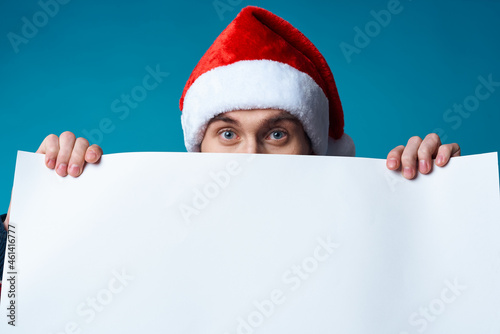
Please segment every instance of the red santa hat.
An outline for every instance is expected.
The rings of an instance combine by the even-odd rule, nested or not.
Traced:
[[[187,151],[199,151],[209,120],[220,114],[234,110],[277,109],[286,111],[298,118],[311,141],[314,153],[321,155],[335,155],[354,156],[355,151],[352,139],[344,133],[344,121],[343,112],[333,75],[325,59],[313,44],[299,31],[286,21],[264,9],[252,6],[244,8],[215,41],[198,63],[187,82],[180,100],[181,119]]]

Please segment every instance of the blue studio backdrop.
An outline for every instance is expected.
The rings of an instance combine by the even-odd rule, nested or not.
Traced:
[[[2,0],[0,4],[0,147],[2,160],[0,178],[0,214],[7,211],[12,184],[17,150],[35,151],[45,136],[69,130],[102,146],[105,153],[144,151],[184,151],[178,104],[184,85],[197,62],[218,35],[245,5],[261,6],[284,18],[304,33],[324,55],[333,71],[345,112],[346,132],[355,140],[358,157],[385,158],[390,149],[407,141],[411,136],[437,132],[445,142],[458,142],[466,155],[500,150],[500,61],[500,3],[492,0],[415,0],[327,1],[264,0],[260,1],[228,0],[167,1],[155,0],[133,1],[89,0]],[[144,79],[148,75],[154,79],[145,86]]]

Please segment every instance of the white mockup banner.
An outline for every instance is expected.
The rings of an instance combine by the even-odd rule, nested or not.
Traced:
[[[183,153],[137,153],[104,155],[99,165],[87,165],[81,178],[62,177],[45,167],[43,155],[19,152],[12,201],[11,225],[4,271],[0,315],[0,333],[59,334],[79,333],[298,334],[410,334],[425,333],[500,334],[500,205],[497,154],[490,154],[453,158],[449,165],[410,181],[385,167],[385,160],[356,158],[305,156]]]

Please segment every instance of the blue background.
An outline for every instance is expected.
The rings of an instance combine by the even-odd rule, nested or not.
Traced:
[[[178,103],[185,82],[199,59],[217,36],[245,5],[256,5],[268,9],[289,21],[311,39],[328,61],[335,77],[345,112],[346,132],[355,139],[358,157],[384,158],[395,145],[403,144],[413,135],[423,136],[437,130],[447,142],[459,142],[465,155],[499,150],[500,87],[474,109],[467,118],[453,114],[454,119],[445,119],[446,110],[475,94],[479,75],[500,82],[500,2],[491,0],[445,1],[401,0],[400,12],[391,16],[391,21],[378,32],[373,30],[369,41],[347,60],[340,47],[342,42],[355,46],[355,27],[364,30],[375,19],[370,12],[386,9],[390,1],[262,1],[219,0],[226,5],[226,11],[218,13],[212,0],[200,1],[146,1],[72,0],[57,9],[57,13],[43,22],[40,3],[34,0],[12,1],[1,0],[0,9],[0,147],[2,160],[0,178],[0,212],[6,212],[12,185],[17,150],[35,151],[46,135],[69,130],[82,137],[85,130],[95,134],[104,118],[112,130],[93,141],[99,141],[106,153],[141,151],[184,151]],[[111,103],[142,83],[147,65],[170,74],[123,118],[112,110]],[[40,28],[16,48],[8,39],[15,34],[22,37],[23,17],[32,23],[35,15]]]

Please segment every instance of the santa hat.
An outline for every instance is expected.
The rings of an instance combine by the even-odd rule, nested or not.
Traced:
[[[311,141],[314,153],[321,155],[337,155],[354,156],[355,151],[352,139],[344,133],[344,123],[343,112],[333,75],[325,59],[313,44],[299,31],[286,21],[264,9],[252,6],[244,8],[215,41],[198,63],[187,82],[180,100],[181,118],[184,135],[185,144],[188,151],[199,151],[209,120],[220,114],[234,110],[277,109],[286,111],[298,118]]]

